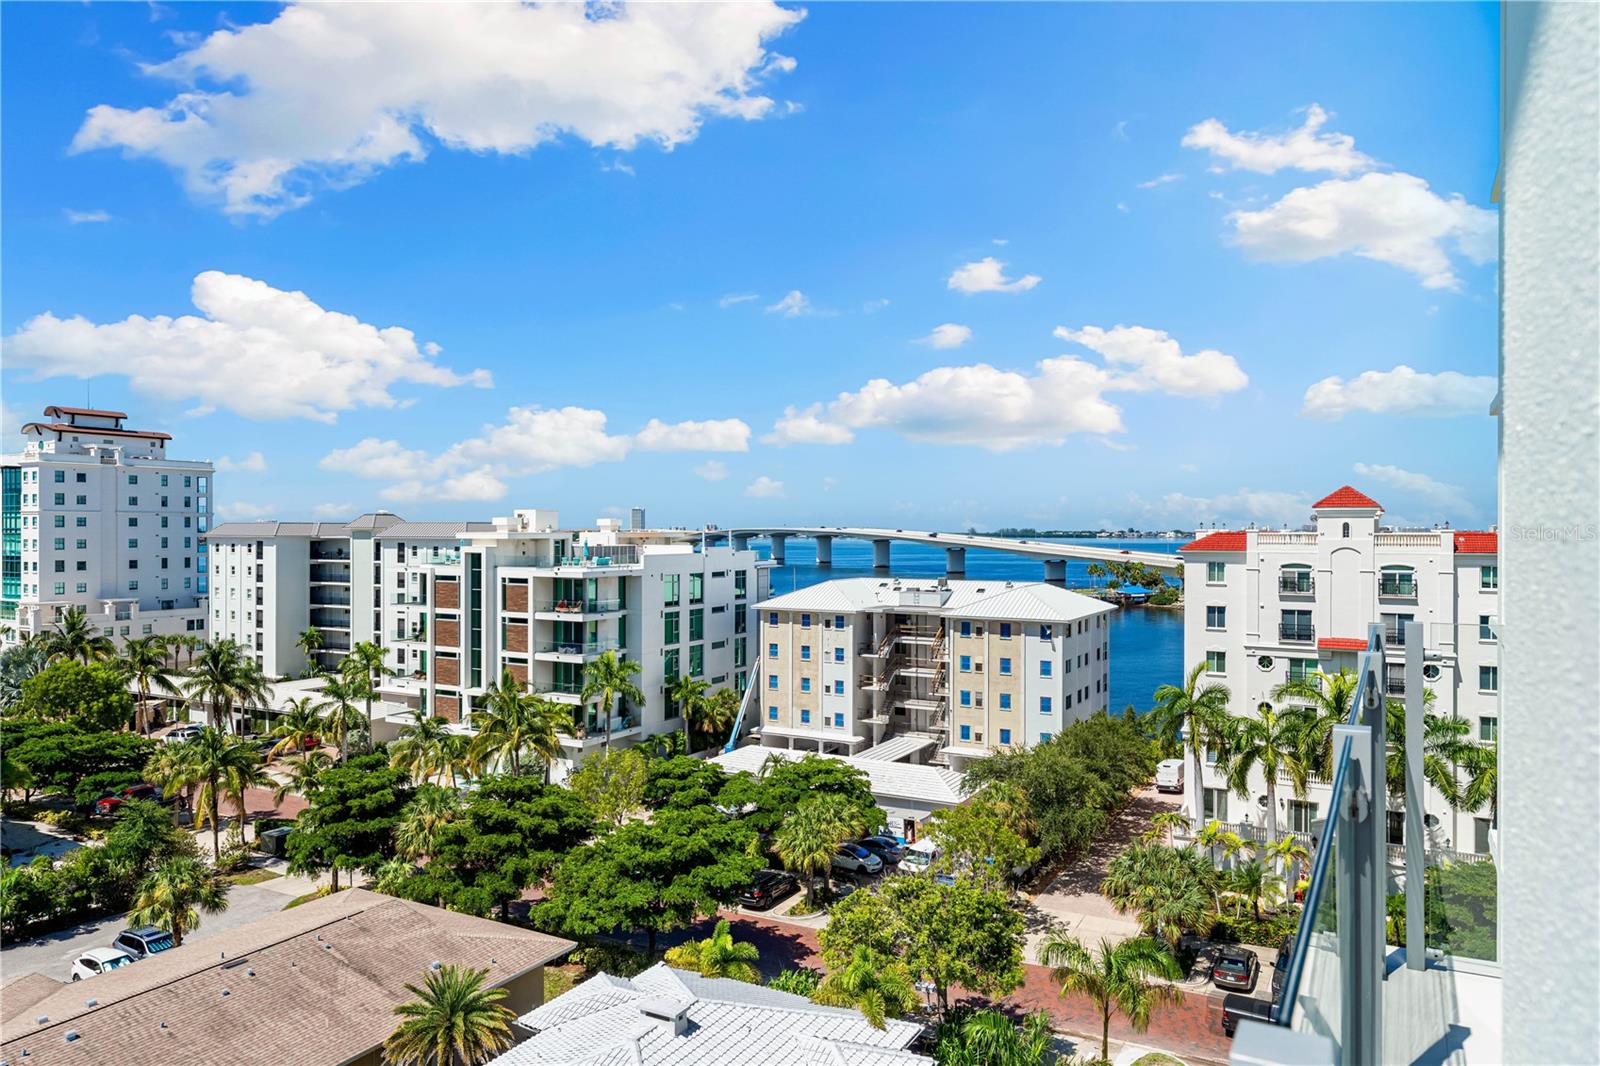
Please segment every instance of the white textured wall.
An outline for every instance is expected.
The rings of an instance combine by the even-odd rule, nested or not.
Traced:
[[[1600,77],[1600,7],[1590,3],[1528,4],[1504,5],[1505,55],[1502,300],[1502,680],[1500,945],[1504,964],[1505,1055],[1511,1063],[1600,1062],[1600,647],[1600,437],[1600,262],[1596,253],[1600,160]]]

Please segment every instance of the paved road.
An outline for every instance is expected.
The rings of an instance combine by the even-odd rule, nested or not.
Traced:
[[[9,979],[21,973],[40,972],[64,980],[69,979],[71,960],[85,948],[110,946],[112,940],[127,924],[121,914],[65,929],[38,939],[7,946],[0,952],[0,971]],[[185,938],[185,943],[203,940],[209,934],[239,926],[262,916],[280,911],[291,897],[274,887],[275,881],[262,884],[235,886],[230,890],[228,910],[216,915],[202,915],[200,927]]]

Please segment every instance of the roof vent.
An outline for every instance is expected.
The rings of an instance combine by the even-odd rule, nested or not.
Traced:
[[[40,1015],[36,1017],[36,1024],[40,1025],[44,1025],[48,1023],[49,1019],[47,1015]]]
[[[98,1000],[92,997],[85,1000],[85,1007],[92,1008],[98,1005]]]
[[[430,963],[430,970],[437,971],[441,969],[441,963],[436,960]]]
[[[256,976],[255,972],[253,968],[249,968],[246,972],[247,976],[253,977]]]
[[[642,1015],[673,1036],[683,1036],[687,1030],[688,1024],[687,1013],[694,1000],[676,1000],[664,998],[653,998],[640,1001],[639,1008]]]
[[[227,998],[232,994],[228,988],[223,988],[220,993],[221,997]]]
[[[165,1030],[168,1027],[166,1022],[164,1020],[159,1023],[159,1029]]]
[[[79,1034],[77,1030],[69,1029],[65,1034],[64,1038],[66,1042],[73,1042],[79,1039]]]

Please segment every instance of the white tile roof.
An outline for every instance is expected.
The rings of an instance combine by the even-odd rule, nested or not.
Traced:
[[[518,1019],[537,1034],[490,1062],[489,1066],[766,1066],[931,1066],[933,1060],[904,1050],[920,1032],[914,1023],[890,1020],[883,1031],[872,1028],[856,1010],[815,1005],[803,997],[729,979],[704,977],[659,964],[629,980],[600,974]],[[645,1014],[646,1009],[658,1014],[684,1011],[687,1023],[679,1036],[668,1023]]]
[[[900,611],[970,618],[1047,622],[1065,622],[1114,611],[1115,605],[1044,582],[947,580],[941,585],[935,581],[886,578],[839,578],[770,598],[757,605],[761,609],[845,612]],[[923,605],[913,606],[905,601],[914,595]],[[942,599],[940,606],[927,606]]]
[[[837,759],[860,769],[867,775],[870,789],[874,796],[914,800],[933,804],[956,805],[967,799],[961,788],[961,774],[936,766],[866,758],[861,755],[845,756],[822,754],[822,758]],[[769,755],[797,759],[819,753],[749,745],[713,757],[713,761],[730,773],[741,772],[757,773]]]

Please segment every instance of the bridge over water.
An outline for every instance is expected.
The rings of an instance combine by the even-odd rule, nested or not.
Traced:
[[[692,534],[708,543],[730,542],[735,548],[747,548],[751,539],[764,536],[771,539],[773,562],[784,564],[786,544],[790,538],[809,538],[815,542],[817,566],[826,567],[832,565],[832,546],[835,539],[867,540],[872,544],[874,569],[888,570],[893,542],[939,545],[945,549],[947,575],[964,575],[966,551],[973,549],[1006,553],[1036,559],[1044,564],[1046,582],[1065,583],[1067,559],[1106,562],[1141,563],[1157,570],[1174,571],[1183,563],[1181,557],[1175,553],[1142,551],[1037,540],[894,528],[805,526],[765,526],[703,531]]]

